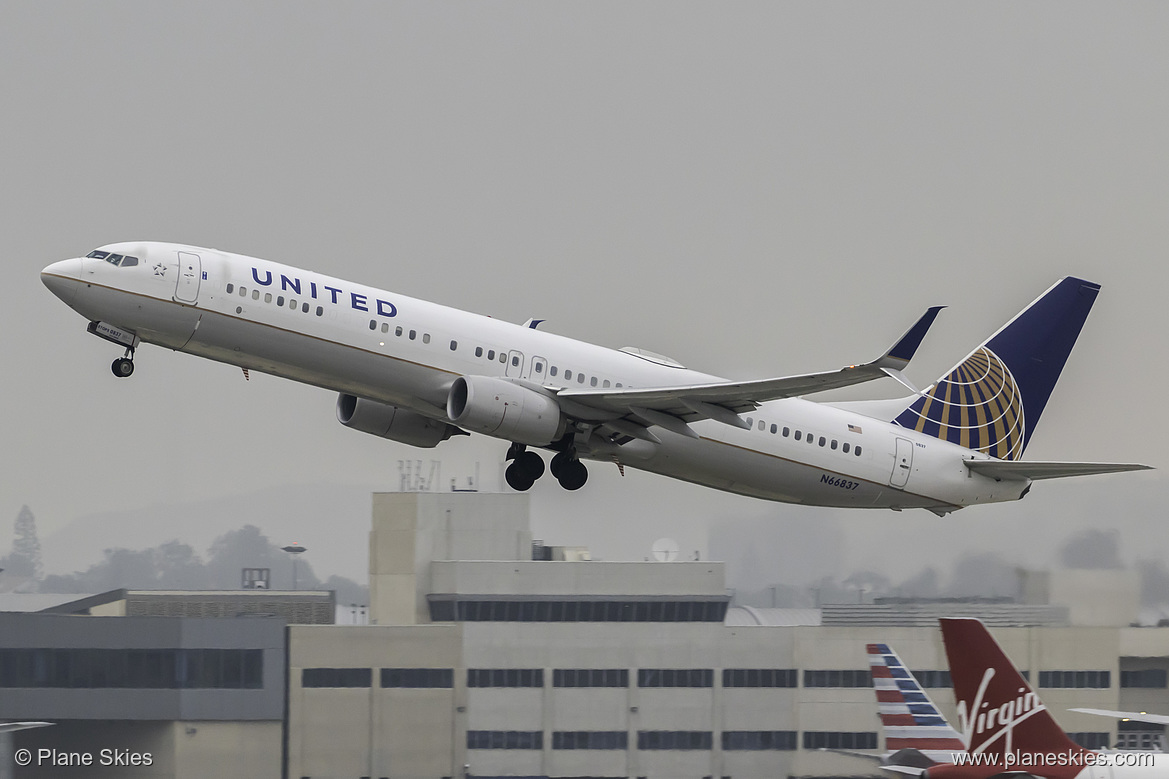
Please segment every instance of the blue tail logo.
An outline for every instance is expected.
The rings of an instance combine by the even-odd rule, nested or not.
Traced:
[[[1063,278],[910,404],[894,421],[898,425],[1006,460],[1020,459],[1099,291],[1099,285],[1071,277]]]

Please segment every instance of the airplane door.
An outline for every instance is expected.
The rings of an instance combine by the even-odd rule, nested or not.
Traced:
[[[547,362],[544,358],[537,356],[533,356],[530,362],[530,366],[529,380],[542,384],[544,383],[547,375]]]
[[[508,354],[508,358],[505,371],[505,376],[520,378],[522,375],[524,364],[524,357],[521,352],[512,350]]]
[[[912,441],[902,438],[897,438],[896,443],[894,467],[890,477],[890,485],[899,489],[905,487],[911,473],[913,449]]]
[[[196,303],[202,274],[200,255],[179,251],[178,256],[178,275],[176,283],[175,300],[186,303]]]

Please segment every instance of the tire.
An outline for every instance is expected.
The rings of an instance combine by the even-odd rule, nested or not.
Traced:
[[[586,466],[578,460],[571,460],[562,466],[558,480],[561,486],[565,489],[571,491],[577,490],[584,486],[588,478],[588,472]]]
[[[505,469],[505,478],[508,484],[512,489],[522,492],[529,490],[534,485],[534,479],[530,478],[519,460],[515,461]]]
[[[560,452],[553,457],[549,465],[549,469],[554,478],[559,479],[565,463],[569,462],[572,459],[568,452]]]
[[[134,366],[133,361],[127,358],[118,358],[112,362],[111,369],[114,375],[119,378],[126,378],[132,375],[134,371]]]
[[[537,452],[527,451],[520,456],[516,461],[528,477],[534,482],[540,478],[545,472],[545,463]]]

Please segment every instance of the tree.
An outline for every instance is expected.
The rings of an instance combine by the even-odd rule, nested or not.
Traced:
[[[4,559],[4,563],[1,567],[7,568],[11,576],[40,580],[43,574],[40,544],[36,533],[35,517],[27,505],[21,508],[15,523],[13,548],[10,555]]]

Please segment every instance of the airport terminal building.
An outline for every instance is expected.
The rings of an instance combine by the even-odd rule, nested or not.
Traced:
[[[58,606],[55,614],[0,614],[0,719],[47,719],[63,724],[14,734],[15,747],[79,750],[114,738],[121,749],[156,750],[150,767],[70,769],[69,776],[235,776],[327,779],[497,777],[696,779],[877,775],[876,763],[822,749],[883,750],[883,744],[865,644],[883,642],[897,650],[953,722],[954,708],[937,616],[982,616],[1066,729],[1088,747],[1147,745],[1161,735],[1156,727],[1067,712],[1073,706],[1169,713],[1169,628],[1126,627],[1136,618],[1136,580],[1125,572],[1071,572],[1028,577],[1022,603],[896,603],[832,607],[796,613],[731,607],[722,562],[592,562],[583,550],[532,544],[526,495],[390,493],[374,495],[370,548],[370,625],[321,624],[311,607],[239,611],[269,616],[207,616],[138,616],[130,604],[152,596],[132,593]],[[150,652],[151,676],[117,668],[118,647]],[[16,768],[15,777],[56,776],[52,771]]]

